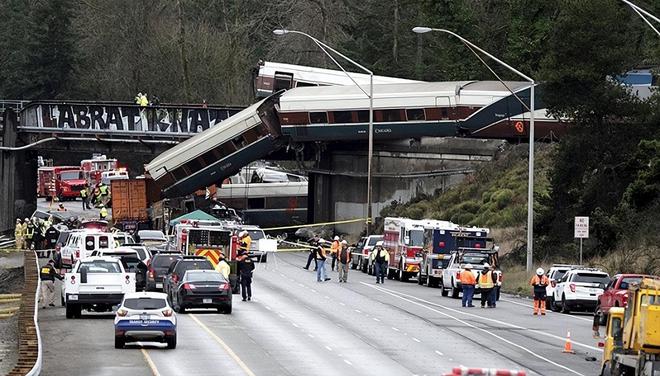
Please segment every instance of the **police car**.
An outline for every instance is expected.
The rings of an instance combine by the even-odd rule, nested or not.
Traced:
[[[603,294],[604,289],[609,282],[609,275],[599,269],[580,267],[567,271],[556,286],[551,307],[554,312],[560,310],[564,313],[570,313],[570,311],[580,310],[594,312],[598,302],[598,295]]]
[[[144,341],[153,341],[166,343],[168,348],[172,349],[176,348],[177,336],[177,328],[176,317],[172,309],[167,300],[167,295],[162,293],[148,292],[127,293],[116,313],[114,322],[115,332],[115,348],[123,348],[127,342]]]

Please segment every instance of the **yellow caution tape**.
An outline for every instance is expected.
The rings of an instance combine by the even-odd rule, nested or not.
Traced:
[[[298,228],[313,227],[329,225],[340,224],[350,223],[361,222],[365,221],[366,223],[370,223],[369,218],[358,218],[354,219],[345,220],[330,222],[316,223],[312,224],[298,225],[279,227],[261,229],[267,231],[290,229]]]

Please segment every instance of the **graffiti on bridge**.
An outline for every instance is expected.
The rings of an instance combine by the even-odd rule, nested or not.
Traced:
[[[26,106],[21,113],[20,126],[28,128],[50,128],[63,130],[90,131],[111,131],[135,133],[190,134],[201,132],[219,123],[241,109],[177,107],[141,107],[133,105],[74,104],[46,104],[40,103]]]

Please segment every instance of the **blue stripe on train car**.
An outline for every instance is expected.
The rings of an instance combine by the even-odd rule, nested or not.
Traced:
[[[368,123],[355,123],[353,124],[321,124],[289,126],[282,126],[282,134],[290,137],[294,141],[316,141],[320,140],[327,141],[366,139],[368,138]],[[448,137],[455,136],[457,132],[457,123],[453,121],[434,121],[421,123],[415,122],[385,123],[374,123],[374,139],[401,139],[426,136],[433,137]]]

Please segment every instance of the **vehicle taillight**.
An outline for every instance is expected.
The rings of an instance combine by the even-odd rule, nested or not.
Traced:
[[[475,243],[474,246],[474,248],[481,248],[481,244],[479,243]]]
[[[163,316],[167,317],[171,317],[172,315],[172,310],[170,309],[166,309],[162,311]]]
[[[76,283],[75,280],[75,276],[72,275],[71,278],[71,284],[75,284]]]
[[[556,281],[552,280],[550,283],[553,288],[557,287],[556,286]]]
[[[61,250],[61,245],[57,244],[55,247],[55,251],[58,252],[62,251]]]
[[[460,274],[461,274],[459,270],[457,273],[456,271],[456,276],[457,280],[461,281],[460,280]]]
[[[124,309],[120,309],[117,311],[117,315],[121,317],[125,317],[127,315],[128,311]]]
[[[80,250],[76,250],[75,255],[76,255],[76,259],[80,258]]]
[[[154,269],[150,267],[148,271],[148,277],[152,279],[154,278],[155,272],[154,274]]]
[[[222,283],[224,284],[220,284],[218,287],[219,290],[230,290],[230,284],[228,283]]]
[[[187,290],[191,290],[196,288],[193,284],[189,283],[184,283],[182,286],[183,289]]]
[[[575,293],[576,291],[576,285],[574,284],[569,284],[569,289],[570,287],[571,292]]]
[[[498,282],[500,282],[500,284],[503,280],[503,276],[501,272],[498,276]]]

